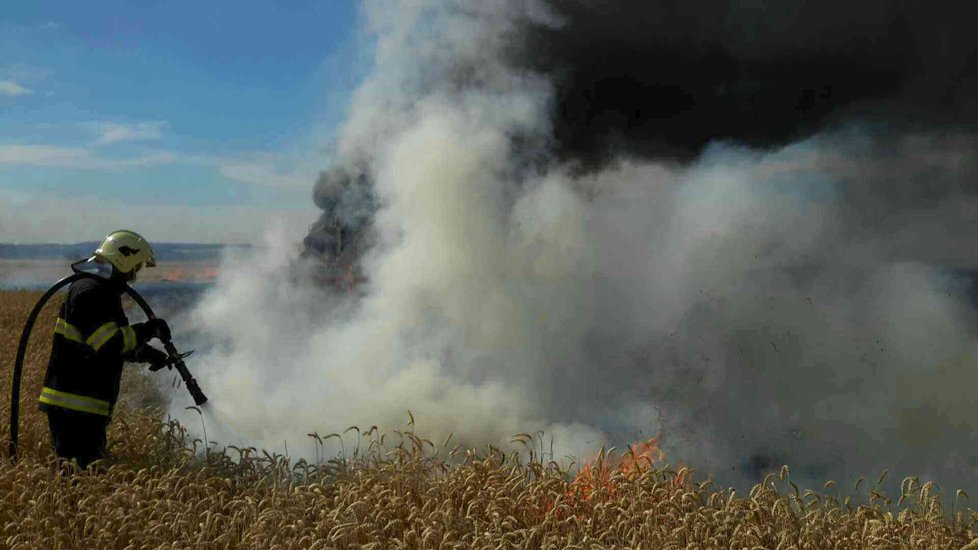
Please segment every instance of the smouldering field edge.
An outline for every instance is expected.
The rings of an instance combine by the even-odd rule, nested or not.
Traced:
[[[345,455],[306,463],[248,448],[201,452],[202,442],[189,441],[180,424],[165,421],[159,409],[135,405],[146,386],[133,380],[139,372],[127,373],[126,403],[115,417],[109,436],[113,459],[96,471],[57,475],[44,418],[34,405],[50,344],[49,335],[38,333],[30,344],[25,368],[21,433],[22,459],[15,464],[0,461],[0,490],[6,495],[0,508],[0,545],[14,549],[47,547],[156,548],[163,546],[206,548],[734,548],[978,548],[978,514],[966,507],[969,496],[959,491],[946,510],[936,484],[904,479],[898,499],[879,494],[877,477],[848,491],[829,482],[819,492],[796,487],[787,467],[764,478],[745,496],[695,479],[688,470],[674,471],[643,460],[624,460],[603,456],[591,465],[586,476],[575,476],[553,463],[491,449],[479,452],[432,443],[410,429],[399,434],[357,429],[357,447],[348,446]],[[0,292],[0,363],[4,364],[2,406],[9,407],[10,370],[23,321],[39,293]],[[38,326],[52,324],[56,306],[47,307]],[[0,434],[6,441],[10,427],[4,422]]]

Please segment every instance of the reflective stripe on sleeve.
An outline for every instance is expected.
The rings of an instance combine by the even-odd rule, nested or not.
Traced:
[[[130,326],[123,326],[120,330],[123,336],[124,341],[123,354],[128,353],[134,350],[136,346],[137,341],[136,336],[134,329]]]
[[[58,318],[55,327],[55,333],[61,335],[67,339],[67,340],[83,344],[86,343],[79,330],[75,327],[61,318]]]
[[[106,401],[80,395],[63,392],[46,387],[43,387],[39,400],[43,403],[68,409],[73,410],[106,416],[110,415],[110,404]]]
[[[94,332],[85,342],[97,352],[98,352],[100,348],[112,338],[119,329],[118,325],[114,322],[110,322],[103,325]]]

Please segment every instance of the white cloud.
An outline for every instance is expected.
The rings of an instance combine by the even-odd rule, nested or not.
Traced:
[[[156,140],[161,139],[163,130],[168,124],[164,121],[147,121],[149,122],[127,123],[101,122],[90,123],[89,125],[98,135],[98,143],[104,145],[122,142]]]
[[[300,156],[290,156],[274,153],[252,153],[248,159],[203,155],[187,155],[164,149],[145,151],[137,156],[106,156],[98,148],[54,145],[50,144],[0,144],[0,167],[10,166],[98,171],[116,171],[171,164],[210,166],[217,170],[220,175],[232,181],[270,189],[290,189],[294,190],[311,188],[320,170],[328,161],[318,158],[314,161]]]
[[[275,226],[281,228],[292,242],[298,243],[307,232],[309,226],[317,217],[318,211],[310,202],[301,206],[272,208],[255,204],[208,206],[193,206],[158,204],[153,202],[134,204],[96,196],[67,197],[50,194],[30,193],[0,189],[0,241],[26,243],[53,242],[77,242],[81,240],[95,240],[113,230],[123,227],[131,228],[138,231],[149,239],[160,242],[199,242],[250,243],[259,242],[268,227]]]
[[[44,144],[34,145],[10,144],[0,146],[0,166],[20,166],[86,170],[105,171],[125,170],[141,167],[174,163],[178,157],[170,151],[159,151],[128,158],[113,158],[96,155],[92,150],[86,148],[57,146]]]
[[[26,95],[31,95],[33,91],[24,87],[12,80],[0,79],[0,96],[5,96],[14,97]]]
[[[318,173],[317,169],[307,166],[297,166],[293,163],[286,168],[281,165],[288,163],[274,155],[266,154],[256,154],[254,158],[246,160],[234,159],[220,159],[216,161],[221,175],[233,181],[259,186],[284,188],[311,187]]]
[[[52,71],[41,67],[22,63],[0,67],[0,96],[15,97],[33,95],[40,92],[36,86],[53,75]]]

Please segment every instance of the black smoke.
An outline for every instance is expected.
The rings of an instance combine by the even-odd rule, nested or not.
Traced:
[[[219,335],[228,330],[226,319],[240,316],[227,380],[242,380],[279,363],[293,366],[302,384],[274,373],[280,403],[311,403],[268,415],[234,405],[261,435],[327,420],[339,427],[387,422],[420,405],[435,427],[476,442],[507,441],[514,432],[550,426],[565,449],[580,449],[604,436],[619,445],[662,429],[667,455],[712,471],[739,470],[746,481],[783,462],[817,480],[884,467],[973,485],[978,433],[973,413],[978,315],[966,302],[967,274],[976,270],[974,226],[978,209],[978,141],[975,126],[974,42],[965,5],[882,2],[609,2],[551,1],[549,15],[534,0],[381,0],[364,4],[377,44],[376,66],[355,95],[338,141],[334,164],[316,183],[314,199],[323,212],[306,242],[308,250],[342,267],[373,227],[377,245],[366,260],[364,300],[323,322],[321,304],[262,284],[276,266],[257,263],[258,279],[226,290],[208,318]],[[270,307],[252,308],[253,295],[265,296]],[[267,339],[267,325],[282,333]]]
[[[367,171],[362,168],[351,168],[341,165],[336,165],[320,174],[313,188],[313,201],[322,211],[320,217],[310,228],[309,233],[303,242],[306,255],[314,255],[344,266],[354,263],[365,246],[366,231],[377,206]]]
[[[543,0],[556,18],[529,18],[500,36],[510,44],[506,62],[519,71],[548,77],[553,86],[551,142],[547,148],[514,134],[514,150],[526,157],[519,164],[541,172],[556,162],[589,173],[623,158],[665,159],[691,163],[712,143],[720,142],[772,150],[821,133],[858,124],[870,129],[863,142],[872,144],[868,158],[894,157],[906,152],[907,135],[967,135],[978,128],[978,34],[972,29],[978,10],[969,1],[915,2],[908,0],[819,1],[787,0],[777,2],[714,0]],[[315,182],[314,201],[324,211],[305,239],[306,252],[330,259],[337,256],[367,229],[377,206],[368,174],[371,151],[361,151],[356,162],[341,159]],[[914,169],[895,194],[892,179],[866,174],[869,185],[846,187],[855,217],[862,217],[868,207],[877,219],[869,229],[892,231],[903,222],[888,215],[894,205],[927,206],[962,191],[970,195],[975,188],[973,160],[949,182],[945,174]],[[469,53],[443,51],[446,70],[429,68],[415,83],[420,94],[447,89],[455,93],[490,87],[481,75],[482,59]],[[457,2],[442,9],[478,19],[485,16],[476,7]],[[974,140],[951,139],[955,154],[978,154]]]
[[[973,2],[917,2],[894,0],[822,1],[614,0],[552,0],[548,5],[562,20],[557,26],[528,26],[521,45],[514,49],[514,64],[552,75],[557,87],[553,115],[557,157],[586,169],[623,156],[692,160],[712,141],[727,141],[763,148],[783,145],[855,119],[892,130],[930,131],[933,127],[972,129],[978,124],[978,39],[972,24],[978,13]]]

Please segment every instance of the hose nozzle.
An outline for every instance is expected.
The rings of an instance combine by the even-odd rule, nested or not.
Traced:
[[[185,385],[193,398],[197,406],[202,406],[209,400],[203,393],[195,379],[191,376],[185,380]]]
[[[198,384],[185,365],[183,358],[193,353],[192,351],[182,354],[178,352],[171,341],[168,340],[164,342],[164,347],[170,357],[172,367],[177,370],[188,390],[191,394],[197,406],[201,406],[208,400],[201,390]]]

